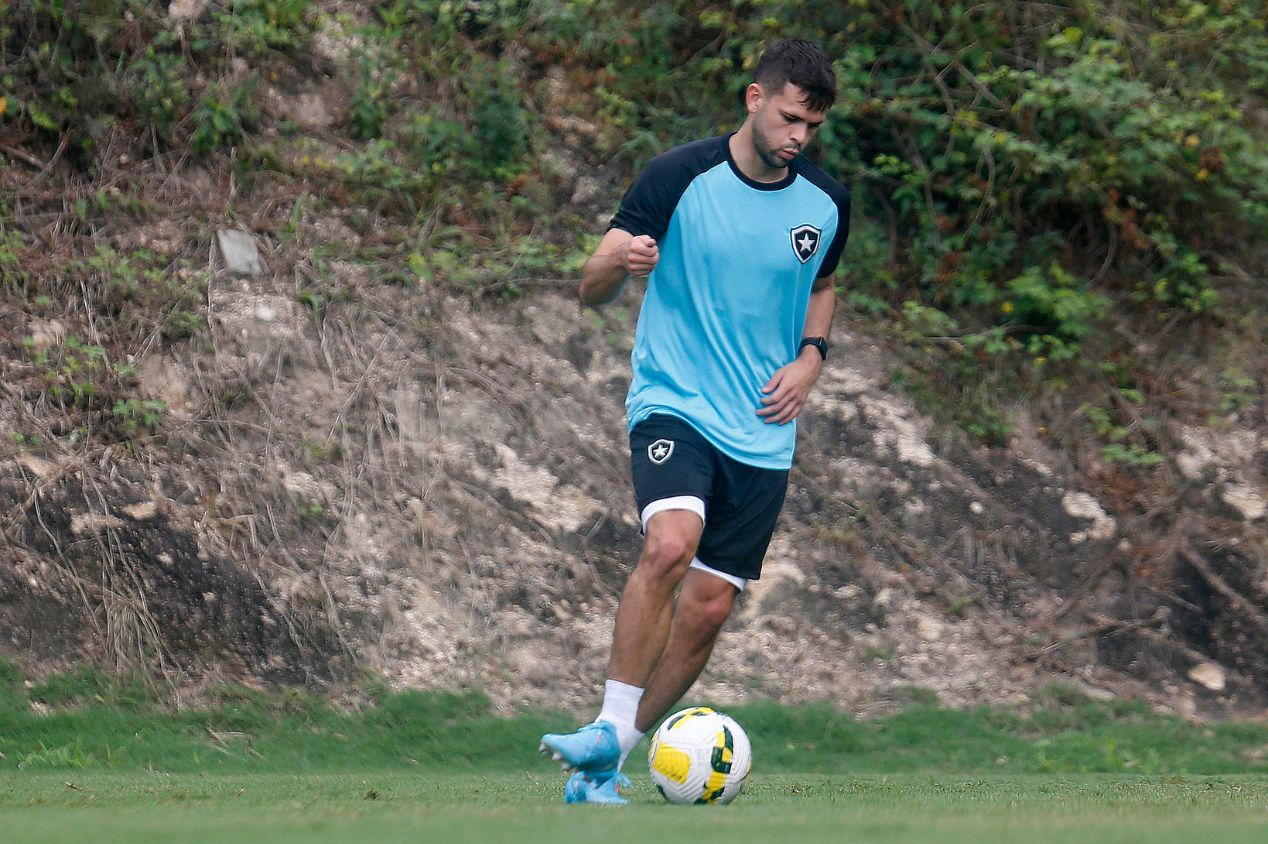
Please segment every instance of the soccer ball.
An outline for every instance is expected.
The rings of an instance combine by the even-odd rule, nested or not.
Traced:
[[[694,707],[679,711],[665,720],[653,737],[649,752],[649,766],[652,779],[667,801],[677,804],[725,804],[735,798],[742,788],[751,766],[751,745],[745,732],[733,718],[706,707]]]

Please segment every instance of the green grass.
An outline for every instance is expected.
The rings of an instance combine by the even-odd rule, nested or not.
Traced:
[[[1130,842],[1263,841],[1268,829],[1268,783],[1261,777],[986,776],[966,778],[919,775],[809,775],[757,773],[736,803],[726,807],[674,807],[663,803],[643,777],[637,778],[629,808],[561,806],[561,777],[538,766],[534,771],[493,773],[391,772],[225,775],[95,772],[85,777],[46,774],[0,774],[0,820],[6,840],[28,842],[114,841],[267,842],[426,841],[608,842],[681,841],[896,842]]]
[[[919,703],[885,718],[861,721],[828,706],[786,707],[761,702],[729,708],[752,736],[756,766],[743,794],[731,807],[669,807],[656,795],[637,752],[626,769],[635,779],[630,808],[561,806],[563,775],[534,752],[541,731],[569,727],[571,718],[554,712],[496,718],[480,694],[396,693],[371,686],[357,712],[336,709],[322,699],[293,690],[267,693],[236,687],[220,688],[198,707],[175,710],[138,685],[81,668],[28,686],[13,665],[0,663],[0,840],[25,842],[264,841],[595,841],[698,840],[818,842],[1164,842],[1268,840],[1268,725],[1240,723],[1200,725],[1158,715],[1137,704],[1093,701],[1065,688],[1046,689],[1022,712],[991,708],[954,712]]]
[[[200,706],[175,710],[138,683],[123,682],[82,667],[28,687],[18,671],[0,664],[0,770],[154,770],[175,773],[329,772],[347,770],[527,771],[535,769],[537,738],[543,732],[571,728],[571,717],[557,713],[525,712],[514,718],[497,717],[480,693],[398,692],[371,686],[359,711],[340,711],[321,698],[295,690],[268,693],[235,686],[218,688]],[[1097,702],[1056,686],[1037,694],[1025,710],[980,709],[948,710],[921,703],[885,717],[862,721],[824,704],[791,708],[763,702],[728,708],[750,734],[757,759],[766,771],[813,773],[1115,773],[1152,775],[1268,773],[1268,725],[1236,723],[1202,725],[1153,713],[1139,702]]]

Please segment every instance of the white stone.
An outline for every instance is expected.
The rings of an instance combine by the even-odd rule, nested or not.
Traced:
[[[601,188],[598,182],[594,178],[587,176],[582,176],[577,181],[574,190],[570,199],[570,204],[575,205],[579,205],[587,203],[598,197],[601,192]]]
[[[1211,464],[1210,456],[1193,451],[1185,451],[1179,453],[1174,460],[1182,476],[1191,481],[1202,481],[1205,467]]]
[[[969,506],[970,511],[975,515],[981,515],[984,511],[984,507],[981,503],[977,501],[972,501]]]
[[[288,112],[291,117],[303,127],[313,129],[323,129],[332,126],[335,120],[327,105],[326,101],[319,92],[306,92],[296,96]]]
[[[1212,662],[1204,662],[1194,666],[1188,673],[1190,679],[1209,690],[1215,692],[1222,692],[1226,686],[1226,670],[1221,666]]]
[[[355,33],[355,24],[346,24],[341,21],[339,15],[329,14],[320,16],[320,26],[313,39],[313,52],[319,56],[334,62],[344,62],[354,50],[362,49],[365,45],[365,39]]]
[[[566,533],[575,533],[593,513],[602,509],[600,504],[570,485],[560,485],[559,480],[546,469],[523,461],[513,449],[501,443],[494,444],[503,465],[493,474],[493,483],[506,488],[513,498],[529,504],[538,520],[548,526]]]
[[[1206,481],[1212,479],[1222,481],[1228,476],[1229,470],[1252,463],[1260,446],[1256,432],[1241,429],[1222,432],[1215,432],[1206,428],[1185,426],[1180,430],[1180,438],[1185,448],[1175,458],[1177,467],[1185,478],[1192,481]]]
[[[158,509],[157,503],[153,501],[142,502],[122,508],[123,512],[136,521],[145,521],[153,518],[157,515]]]
[[[105,530],[122,527],[124,523],[116,517],[108,514],[90,513],[73,514],[71,521],[71,530],[74,535],[79,536],[98,533]]]
[[[913,433],[904,432],[899,434],[896,443],[897,456],[901,461],[921,467],[927,467],[933,464],[935,459],[932,450],[926,442]]]
[[[57,464],[29,453],[21,453],[16,459],[20,466],[36,475],[40,480],[44,480],[54,475],[58,469]]]
[[[1177,467],[1184,477],[1192,481],[1202,481],[1206,466],[1217,461],[1211,435],[1206,429],[1185,426],[1182,428],[1180,437],[1185,447],[1175,458]]]
[[[1238,511],[1244,520],[1253,521],[1263,518],[1268,512],[1268,503],[1257,489],[1247,484],[1229,484],[1222,489],[1220,495],[1222,501],[1229,506]]]
[[[36,349],[45,349],[62,342],[66,334],[66,329],[63,323],[55,319],[47,321],[33,318],[30,323],[30,337],[32,346]]]
[[[138,367],[138,376],[143,394],[161,399],[169,411],[182,412],[189,408],[189,387],[180,369],[174,361],[160,353],[154,353],[144,358]]]
[[[197,20],[208,6],[209,0],[171,0],[168,7],[169,17],[180,20]]]
[[[255,277],[259,276],[263,270],[259,252],[254,238],[249,232],[239,229],[222,229],[217,231],[217,244],[226,271],[232,276]]]
[[[940,622],[928,616],[921,616],[917,618],[916,624],[918,633],[923,640],[928,641],[936,641],[941,639],[944,627]]]
[[[1087,493],[1069,491],[1065,493],[1061,502],[1064,511],[1073,518],[1092,520],[1093,526],[1079,533],[1092,540],[1104,540],[1113,536],[1117,528],[1116,521],[1106,513],[1094,497]]]

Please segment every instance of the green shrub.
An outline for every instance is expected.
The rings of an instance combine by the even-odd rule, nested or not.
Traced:
[[[191,138],[191,145],[196,152],[205,153],[229,147],[242,142],[246,137],[247,128],[256,119],[250,100],[256,84],[256,79],[250,79],[228,91],[222,86],[213,86],[203,94],[193,112],[194,129]]]
[[[272,50],[284,52],[295,51],[306,47],[313,32],[313,4],[308,0],[230,0],[227,10],[214,12],[213,16],[220,26],[225,41],[238,51],[250,54],[260,54]]]
[[[1025,348],[1029,354],[1057,361],[1069,360],[1077,353],[1080,341],[1093,330],[1097,320],[1110,307],[1106,296],[1094,294],[1087,289],[1086,282],[1077,278],[1055,263],[1044,269],[1031,267],[1005,284],[1012,308],[1003,310],[1016,321],[1025,338]]]

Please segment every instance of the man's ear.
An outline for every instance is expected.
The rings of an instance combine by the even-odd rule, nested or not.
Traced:
[[[749,113],[755,113],[760,106],[765,94],[760,84],[753,82],[746,88],[746,108]]]

